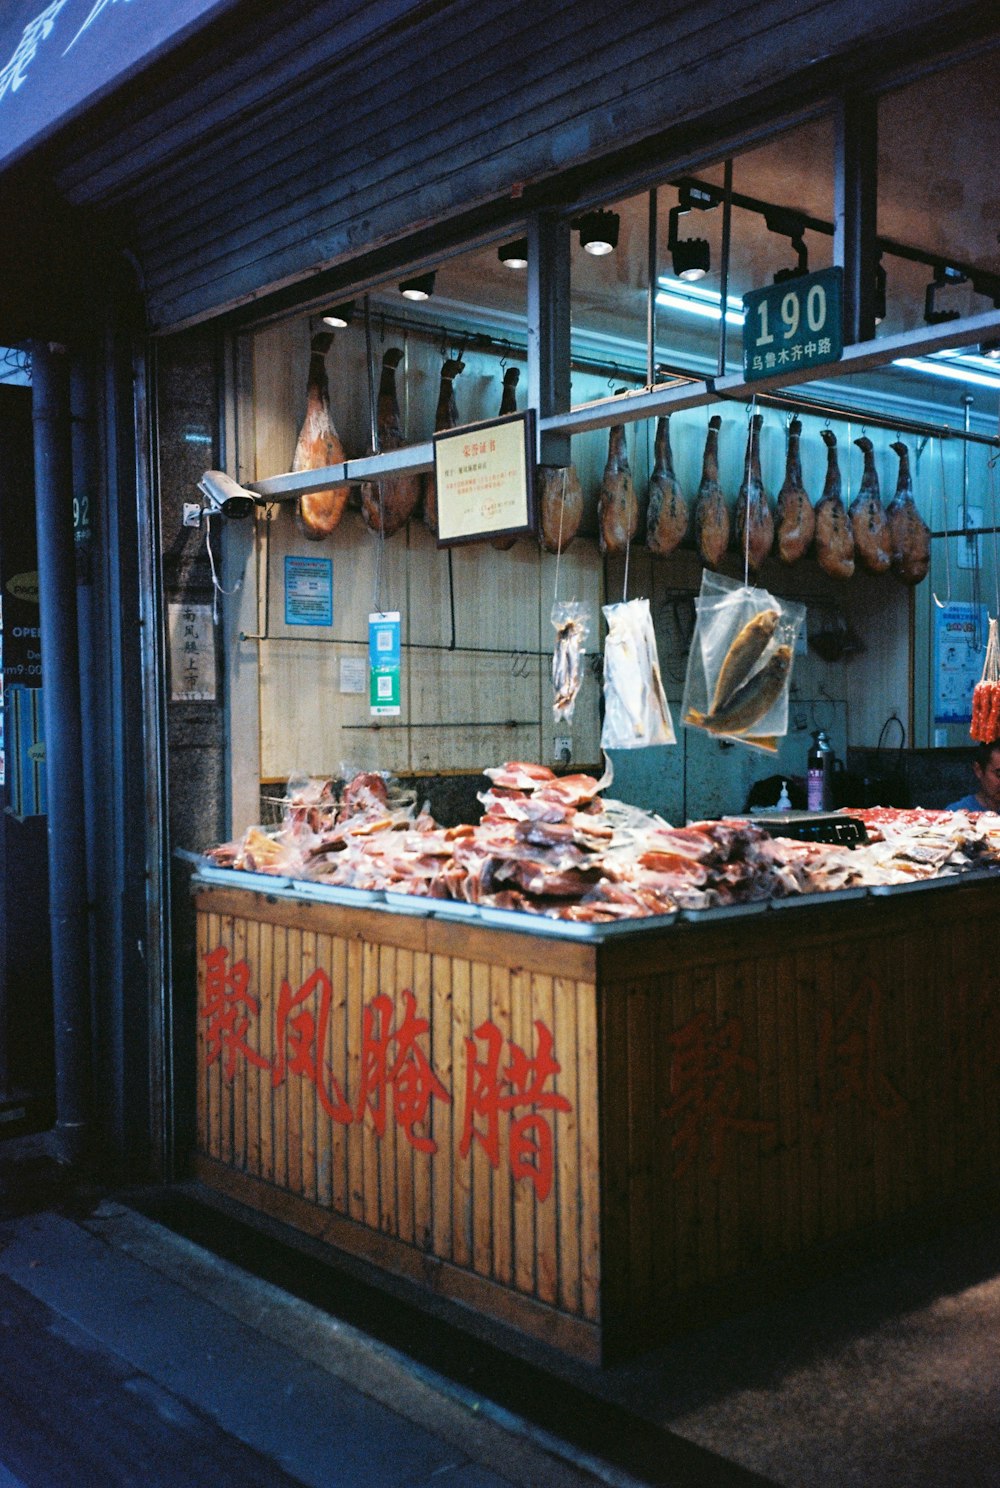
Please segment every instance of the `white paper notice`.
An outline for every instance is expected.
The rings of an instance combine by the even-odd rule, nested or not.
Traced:
[[[339,664],[340,674],[339,691],[343,694],[363,694],[367,690],[368,674],[367,658],[363,657],[341,657]]]

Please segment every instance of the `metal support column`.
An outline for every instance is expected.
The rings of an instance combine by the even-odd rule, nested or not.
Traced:
[[[528,336],[527,363],[529,405],[536,408],[540,419],[569,410],[570,403],[570,228],[567,222],[550,213],[542,213],[531,219],[528,226],[529,253],[527,299]],[[541,463],[562,466],[570,463],[570,435],[557,433],[538,436],[538,458]]]
[[[844,268],[843,338],[845,346],[873,339],[875,334],[876,281],[879,257],[877,245],[877,98],[852,94],[842,99],[837,121],[834,263]]]
[[[90,1108],[91,1015],[84,784],[74,528],[69,358],[63,348],[36,341],[32,350],[32,376],[36,509],[48,825],[49,909],[51,927],[56,1099],[56,1142],[60,1159],[71,1164],[82,1156]]]

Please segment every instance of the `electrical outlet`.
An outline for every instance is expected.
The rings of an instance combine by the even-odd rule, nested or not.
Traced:
[[[202,506],[198,503],[193,503],[185,502],[183,505],[182,522],[185,527],[192,527],[196,528],[200,526],[202,517]]]
[[[554,759],[567,762],[571,759],[572,753],[572,741],[570,737],[564,736],[557,736],[554,740]]]

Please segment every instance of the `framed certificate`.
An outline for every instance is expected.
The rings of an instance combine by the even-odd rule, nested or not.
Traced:
[[[534,452],[534,410],[530,409],[513,415],[434,434],[434,453],[438,530],[438,545],[442,547],[535,531]]]

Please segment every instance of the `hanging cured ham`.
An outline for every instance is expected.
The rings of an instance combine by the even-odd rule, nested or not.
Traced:
[[[539,516],[539,534],[542,547],[548,552],[557,553],[564,550],[578,533],[583,515],[583,493],[575,466],[539,466],[536,470],[536,494]]]
[[[455,427],[461,422],[454,391],[454,380],[464,369],[465,363],[458,359],[448,358],[442,366],[438,399],[435,417],[434,431],[439,432]],[[437,532],[436,482],[433,473],[424,478],[424,521],[433,532]]]
[[[658,419],[654,445],[654,468],[650,479],[647,512],[647,547],[659,556],[667,556],[677,548],[686,535],[689,524],[688,506],[674,473],[669,433],[669,417],[665,416]]]
[[[600,550],[604,553],[623,553],[636,534],[639,517],[639,509],[627,455],[624,424],[610,428],[608,457],[600,487],[598,511]]]
[[[874,457],[874,448],[871,440],[863,436],[854,441],[863,454],[864,467],[860,486],[850,508],[850,520],[854,538],[856,555],[868,571],[878,574],[886,573],[892,564],[891,539],[887,515],[880,498],[879,482]]]
[[[743,481],[736,501],[736,533],[738,552],[746,555],[750,568],[756,572],[770,552],[774,541],[774,522],[761,474],[759,454],[759,435],[763,420],[762,415],[754,414],[750,421]]]
[[[814,539],[816,523],[815,513],[803,484],[800,456],[801,421],[795,417],[789,426],[785,478],[777,498],[776,511],[778,553],[783,562],[791,564],[802,558]]]
[[[816,552],[819,565],[829,576],[840,579],[849,579],[854,574],[854,539],[849,520],[841,496],[841,477],[837,452],[837,440],[832,430],[824,428],[820,434],[827,447],[828,466],[824,490],[815,510],[816,524]]]
[[[519,369],[509,367],[504,371],[503,385],[499,413],[501,417],[517,412],[516,395],[516,388],[520,377]],[[515,535],[492,539],[492,546],[499,551],[506,551],[512,548],[517,539]]]
[[[892,549],[892,567],[897,576],[907,585],[917,585],[927,576],[930,563],[930,531],[917,509],[913,494],[908,448],[898,440],[890,446],[899,458],[900,463],[897,487],[894,497],[887,510]]]
[[[709,420],[703,460],[703,470],[694,510],[695,539],[699,554],[704,564],[713,569],[717,567],[729,544],[731,526],[729,510],[719,481],[718,458],[718,439],[722,421],[720,415],[713,415]]]
[[[403,527],[418,505],[421,492],[421,478],[415,474],[387,478],[377,482],[364,482],[361,489],[362,517],[371,530],[390,536]],[[391,347],[384,353],[377,407],[377,424],[380,452],[387,452],[404,448],[406,444],[397,396],[395,378],[396,370],[403,357],[402,349]]]
[[[312,337],[307,390],[306,415],[296,444],[291,468],[293,473],[323,468],[345,462],[345,452],[332,421],[325,358],[333,340],[332,333],[320,333]],[[330,535],[341,519],[350,489],[347,484],[298,497],[297,518],[302,531],[309,539],[320,540]]]

